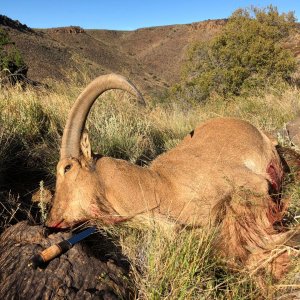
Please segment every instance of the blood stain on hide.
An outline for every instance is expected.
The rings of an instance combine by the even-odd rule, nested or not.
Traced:
[[[282,180],[282,175],[280,171],[273,163],[272,161],[268,166],[267,168],[267,172],[270,176],[270,183],[274,191],[277,193],[280,191]]]
[[[271,197],[269,200],[269,207],[267,216],[271,224],[273,224],[273,225],[277,222],[282,220],[283,213],[285,205],[282,203],[280,195],[281,188],[283,176],[283,174],[278,165],[271,161],[268,166],[266,172],[267,170],[267,173],[270,177],[269,182],[270,190],[269,192]]]

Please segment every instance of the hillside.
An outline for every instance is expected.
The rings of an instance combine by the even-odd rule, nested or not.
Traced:
[[[166,83],[171,84],[175,82],[179,79],[181,65],[184,58],[187,46],[192,42],[198,40],[208,40],[220,30],[226,20],[215,20],[183,25],[162,26],[158,27],[144,28],[133,31],[124,31],[90,30],[88,32],[92,37],[104,42],[108,45],[112,45],[122,52],[135,58],[147,71],[151,75],[162,78]]]
[[[208,40],[220,31],[226,20],[211,20],[183,25],[175,25],[145,28],[132,31],[100,30],[85,30],[76,26],[45,29],[32,29],[21,23],[0,15],[0,27],[7,31],[12,39],[20,50],[29,68],[28,76],[33,80],[44,81],[48,78],[59,80],[67,79],[70,69],[77,72],[86,71],[91,72],[92,76],[96,76],[112,72],[123,74],[136,83],[142,90],[153,91],[161,91],[179,80],[181,67],[184,60],[187,48],[192,42]],[[300,58],[300,32],[299,27],[297,33],[290,37],[286,45]]]
[[[89,70],[94,76],[111,72],[120,73],[129,77],[143,89],[148,89],[154,86],[158,89],[162,89],[174,83],[179,79],[181,66],[187,46],[194,40],[207,40],[220,30],[225,20],[206,21],[192,24],[165,26],[139,29],[134,31],[97,30],[84,30],[75,26],[46,29],[32,29],[18,22],[0,15],[0,27],[7,31],[13,41],[20,50],[29,68],[28,76],[33,80],[44,81],[48,78],[59,80],[65,79],[69,70]]]

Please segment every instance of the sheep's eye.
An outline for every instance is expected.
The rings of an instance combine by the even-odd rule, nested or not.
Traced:
[[[66,173],[71,169],[72,165],[71,164],[67,164],[69,165],[65,166],[64,171],[64,173]]]

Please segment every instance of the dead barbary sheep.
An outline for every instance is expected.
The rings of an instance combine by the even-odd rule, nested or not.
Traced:
[[[277,232],[272,228],[275,222],[281,220],[283,207],[278,196],[280,192],[283,173],[281,162],[273,142],[261,131],[245,121],[232,118],[217,118],[206,121],[186,136],[178,146],[155,159],[149,167],[140,167],[126,161],[107,157],[95,156],[91,150],[88,137],[84,130],[86,119],[93,103],[103,92],[112,89],[122,89],[136,96],[142,104],[144,100],[135,86],[120,75],[111,74],[99,77],[90,83],[77,99],[71,111],[63,135],[60,156],[57,168],[56,190],[47,224],[49,227],[66,228],[87,220],[98,219],[107,224],[113,224],[130,219],[143,217],[164,218],[188,226],[202,226],[213,224],[220,226],[220,240],[222,252],[229,254],[234,260],[247,261],[251,253],[257,250],[270,249],[270,244],[275,245],[277,240],[282,242],[283,234]]]

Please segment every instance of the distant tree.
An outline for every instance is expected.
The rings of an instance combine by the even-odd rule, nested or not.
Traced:
[[[22,57],[20,52],[11,41],[8,35],[5,31],[0,28],[0,71],[3,71],[14,74],[15,73],[19,71],[17,70],[27,69],[26,65]]]
[[[261,9],[252,7],[251,9],[239,9],[234,12],[228,20],[221,33],[209,42],[198,42],[191,47],[188,53],[188,59],[183,71],[182,84],[177,86],[177,91],[187,90],[191,97],[196,98],[200,101],[206,99],[213,91],[223,96],[234,95],[238,95],[245,90],[261,88],[267,85],[271,85],[279,81],[289,82],[292,74],[296,69],[296,61],[291,52],[282,46],[282,41],[287,38],[296,21],[295,17],[293,12],[279,14],[277,8],[273,6],[269,6],[265,9]]]

